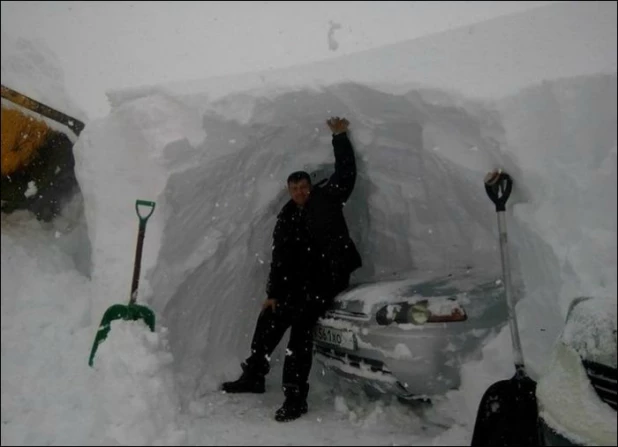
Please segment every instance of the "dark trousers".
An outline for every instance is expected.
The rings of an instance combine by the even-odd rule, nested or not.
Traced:
[[[309,298],[296,303],[278,302],[274,312],[269,308],[261,312],[258,318],[251,346],[251,354],[243,365],[244,371],[249,374],[259,376],[264,376],[270,371],[270,356],[283,337],[287,329],[291,329],[285,357],[283,373],[283,389],[286,397],[295,396],[306,398],[309,388],[308,379],[312,364],[313,348],[313,329],[319,317],[323,315],[334,297],[348,286],[349,275],[334,287],[321,295],[327,299],[318,300]]]
[[[313,329],[319,315],[307,315],[303,318],[299,315],[292,315],[284,309],[277,308],[274,312],[270,309],[263,310],[258,319],[251,346],[251,355],[245,362],[244,368],[247,372],[260,376],[265,376],[270,370],[270,356],[283,337],[287,329],[291,329],[285,357],[283,373],[283,387],[285,395],[297,394],[305,398],[308,391],[308,379],[312,362],[313,338]]]

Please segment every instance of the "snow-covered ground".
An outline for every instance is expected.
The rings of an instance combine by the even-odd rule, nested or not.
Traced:
[[[303,169],[327,176],[334,160],[325,119],[335,115],[349,118],[359,169],[357,186],[346,208],[348,224],[365,262],[352,281],[375,281],[465,269],[500,273],[495,213],[481,182],[488,170],[502,166],[514,176],[516,186],[507,215],[515,278],[524,287],[517,306],[525,358],[533,378],[544,372],[571,298],[583,294],[616,298],[616,4],[581,3],[567,4],[547,35],[556,37],[531,51],[528,37],[536,16],[530,14],[474,27],[484,37],[460,54],[468,85],[455,85],[441,75],[462,65],[430,57],[449,37],[448,33],[421,41],[416,48],[427,53],[422,72],[401,70],[399,86],[385,66],[398,66],[409,57],[407,44],[356,55],[357,78],[337,71],[343,62],[335,61],[306,68],[312,75],[300,81],[294,70],[275,73],[262,86],[249,77],[185,85],[180,92],[168,86],[113,93],[114,108],[108,117],[89,123],[75,146],[76,172],[84,199],[85,216],[65,216],[64,224],[41,224],[23,212],[2,217],[2,444],[153,444],[468,445],[479,399],[490,384],[513,375],[508,327],[490,340],[476,360],[464,365],[462,387],[436,399],[432,405],[405,406],[392,399],[373,400],[348,388],[317,366],[312,370],[308,415],[290,424],[277,424],[271,417],[280,403],[281,349],[274,354],[266,395],[230,396],[216,390],[221,381],[237,377],[240,361],[246,357],[268,271],[271,237],[276,213],[285,200],[284,181],[291,170]],[[149,305],[158,316],[154,334],[141,323],[115,322],[107,340],[99,347],[93,369],[86,364],[100,317],[111,304],[128,302],[138,221],[134,207],[135,199],[154,200],[158,205],[147,226],[138,303]],[[2,34],[2,83],[19,80],[20,90],[32,89],[54,104],[51,89],[63,84],[62,68],[54,66],[52,55]],[[469,100],[487,79],[487,53],[493,68],[505,63],[510,81],[502,79],[492,101]],[[75,246],[93,247],[90,279],[76,270]],[[89,235],[72,231],[71,218],[86,221]],[[511,52],[500,52],[500,38],[507,33]],[[513,54],[517,54],[521,77],[509,69]],[[411,82],[432,87],[407,89]],[[584,24],[573,30],[576,15]]]

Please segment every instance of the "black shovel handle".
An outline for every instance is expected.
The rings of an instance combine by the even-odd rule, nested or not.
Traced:
[[[147,221],[155,210],[155,202],[141,200],[137,200],[135,205],[137,214],[140,220],[139,225],[138,235],[132,283],[130,300],[130,304],[135,304],[137,297],[137,293],[141,268],[141,261]],[[149,214],[141,215],[139,205],[151,207]]]
[[[497,170],[498,171],[493,171],[487,174],[484,181],[486,191],[489,197],[496,206],[496,212],[501,212],[506,210],[505,205],[511,193],[513,184],[512,178],[507,173]]]

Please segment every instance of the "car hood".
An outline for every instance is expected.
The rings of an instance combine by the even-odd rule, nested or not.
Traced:
[[[566,323],[561,336],[561,342],[571,347],[579,354],[582,359],[602,364],[617,369],[617,316],[616,299],[596,297],[582,300],[575,305],[568,314]]]
[[[468,271],[454,274],[450,273],[440,275],[433,272],[425,273],[419,273],[416,277],[404,280],[376,282],[356,285],[338,295],[334,304],[335,310],[342,310],[347,313],[363,315],[373,315],[384,305],[402,302],[414,302],[427,299],[436,300],[454,298],[465,307],[469,315],[475,313],[475,308],[478,301],[473,298],[478,295],[483,296],[485,307],[487,303],[487,299],[492,297],[498,301],[503,294],[503,288],[499,275],[489,276]]]
[[[566,320],[566,324],[557,342],[547,369],[538,382],[536,391],[540,417],[555,431],[578,445],[616,445],[616,412],[610,405],[610,401],[615,403],[616,333],[616,299],[594,298],[577,298],[573,303]],[[612,375],[614,393],[612,397]],[[614,374],[609,370],[614,367]]]

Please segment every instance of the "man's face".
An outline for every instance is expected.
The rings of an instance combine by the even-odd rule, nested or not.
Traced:
[[[297,182],[288,182],[288,190],[291,197],[294,202],[299,206],[304,206],[308,199],[311,191],[311,184],[306,180],[304,179]]]

